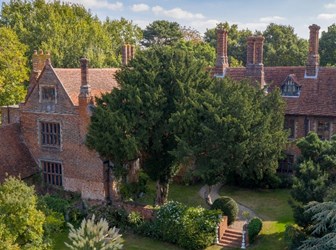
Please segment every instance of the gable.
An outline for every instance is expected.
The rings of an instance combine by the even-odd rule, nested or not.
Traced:
[[[295,74],[289,74],[283,82],[281,86],[281,90],[282,96],[289,97],[296,97],[300,96],[301,86],[296,78]]]
[[[62,83],[59,79],[51,65],[46,65],[39,77],[33,89],[27,99],[24,105],[23,109],[26,111],[36,112],[53,113],[75,113],[75,108],[64,87]]]

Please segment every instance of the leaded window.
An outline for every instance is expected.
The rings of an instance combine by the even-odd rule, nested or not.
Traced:
[[[61,134],[60,125],[59,123],[49,122],[40,122],[40,129],[41,141],[41,145],[43,146],[60,147],[61,141]]]
[[[41,161],[42,170],[43,174],[43,178],[44,182],[50,185],[61,186],[63,185],[62,174],[62,164],[57,162],[45,161]]]

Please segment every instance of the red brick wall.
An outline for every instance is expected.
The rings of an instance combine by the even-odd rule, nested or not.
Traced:
[[[55,85],[57,94],[57,103],[39,103],[39,86],[35,87],[28,101],[22,106],[21,121],[21,129],[26,143],[35,159],[39,164],[41,160],[61,162],[63,167],[63,185],[65,190],[81,192],[83,198],[92,199],[106,199],[106,171],[104,171],[103,164],[96,152],[88,150],[84,143],[84,139],[80,135],[80,124],[78,107],[73,106],[63,87],[58,80],[51,68],[47,67],[40,77],[38,84],[41,85]],[[40,138],[39,121],[55,122],[60,123],[61,131],[61,144],[60,148],[49,148],[41,146]]]
[[[8,106],[10,107],[2,106],[4,107],[0,107],[1,119],[1,123],[0,123],[2,126],[14,123],[19,123],[20,121],[20,110],[18,106]]]

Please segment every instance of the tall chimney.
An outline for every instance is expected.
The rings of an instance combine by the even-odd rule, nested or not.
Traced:
[[[38,53],[35,49],[32,57],[33,71],[34,72],[41,73],[45,65],[46,60],[49,59],[50,61],[50,53],[48,52],[47,51],[45,55],[43,51],[44,50],[39,50],[39,52]]]
[[[78,97],[78,101],[79,107],[78,106],[79,116],[80,134],[84,141],[87,132],[87,128],[90,121],[90,115],[88,111],[89,107],[90,106],[88,105],[93,103],[91,93],[91,87],[89,84],[89,60],[85,58],[81,58],[80,61],[81,84],[80,89],[80,93]]]
[[[217,29],[217,54],[215,70],[215,76],[224,76],[226,67],[229,67],[228,61],[227,46],[227,31],[223,29],[219,28],[221,29]]]
[[[128,45],[126,44],[125,43],[122,47],[122,63],[123,65],[127,65],[128,61]]]
[[[310,32],[309,45],[309,49],[308,58],[306,66],[305,78],[317,78],[318,75],[319,57],[318,51],[319,47],[319,34],[320,26],[314,24],[310,26],[309,25]]]
[[[246,77],[250,79],[254,85],[256,85],[261,88],[264,88],[265,84],[264,77],[263,53],[263,49],[264,37],[262,36],[250,36],[247,40],[247,54],[246,73]]]
[[[81,58],[80,60],[81,70],[81,82],[80,93],[79,97],[88,97],[90,96],[90,92],[91,88],[89,84],[89,70],[88,68],[89,64],[89,60],[85,58]]]

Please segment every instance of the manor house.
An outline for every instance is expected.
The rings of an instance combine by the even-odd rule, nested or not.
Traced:
[[[80,193],[83,198],[100,200],[113,199],[115,193],[113,177],[110,166],[94,151],[88,149],[84,142],[94,102],[94,98],[104,93],[109,92],[118,85],[115,79],[117,68],[99,69],[90,69],[86,59],[81,59],[79,69],[54,68],[51,63],[49,54],[41,51],[34,53],[32,58],[33,66],[26,101],[17,106],[1,107],[2,121],[0,129],[0,182],[5,178],[5,173],[16,175],[26,178],[41,171],[44,183]],[[336,130],[336,68],[319,66],[318,46],[319,42],[319,26],[311,24],[310,29],[309,49],[306,66],[263,67],[263,46],[264,38],[260,36],[250,36],[247,41],[247,62],[246,67],[230,68],[228,61],[227,46],[227,31],[218,29],[217,36],[217,56],[216,65],[211,71],[214,77],[230,77],[237,80],[249,79],[261,88],[267,87],[269,91],[278,86],[286,103],[285,127],[290,130],[289,141],[305,136],[310,131],[315,131],[321,139],[330,139]],[[292,172],[292,165],[299,152],[294,143],[290,143],[285,151],[287,156],[280,164],[279,171],[288,173]],[[124,65],[134,56],[134,47],[125,44],[122,51]]]

